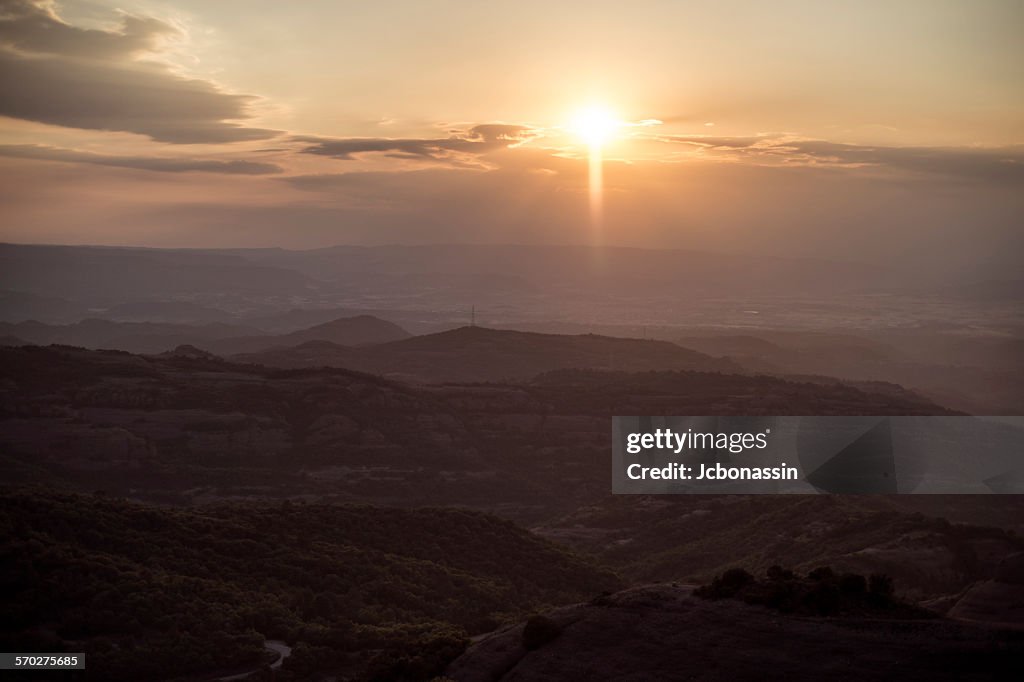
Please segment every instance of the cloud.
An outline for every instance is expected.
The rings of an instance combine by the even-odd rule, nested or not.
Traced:
[[[54,125],[86,129],[138,133],[159,141],[173,143],[220,143],[273,137],[277,132],[248,126],[241,122],[251,117],[249,109],[256,97],[228,93],[209,81],[182,77],[158,61],[137,59],[141,55],[153,55],[161,39],[178,32],[172,26],[151,18],[125,17],[119,30],[82,29],[63,22],[47,4],[22,0],[0,0],[0,86],[5,94],[0,99],[0,115]]]
[[[761,136],[749,137],[671,136],[663,136],[658,139],[668,142],[685,144],[714,152],[730,154],[754,161],[760,160],[796,164],[832,165],[850,167],[885,167],[918,173],[945,175],[987,182],[1016,183],[1024,181],[1024,146],[996,147],[897,147],[849,144],[787,136]]]
[[[538,132],[532,128],[524,125],[506,124],[481,124],[470,128],[466,137],[471,141],[489,144],[501,147],[505,147],[524,142],[537,136]]]
[[[901,264],[909,256],[956,266],[1009,252],[1020,240],[1019,218],[1023,199],[1013,186],[964,183],[954,186],[934,175],[909,183],[879,182],[868,173],[837,173],[821,166],[803,165],[791,171],[778,165],[707,162],[669,163],[650,161],[608,167],[602,231],[607,243],[844,259]],[[586,164],[570,159],[556,159],[556,174],[533,173],[517,164],[483,172],[436,166],[398,172],[378,171],[246,179],[263,183],[260,195],[273,196],[272,184],[303,191],[305,197],[289,193],[257,206],[244,196],[229,200],[216,196],[145,203],[96,223],[138,225],[137,240],[149,233],[173,235],[174,245],[233,245],[307,247],[344,243],[588,243],[594,238],[588,203]],[[53,218],[28,214],[18,222],[37,235],[40,224],[75,235],[89,215]],[[509,156],[530,155],[528,147],[508,151]]]
[[[475,156],[521,144],[537,137],[540,132],[528,126],[509,124],[479,124],[464,130],[454,130],[448,138],[327,138],[308,136],[293,138],[299,142],[310,143],[301,152],[343,160],[354,160],[358,154],[380,153],[399,158],[438,160],[464,162]]]
[[[75,27],[61,20],[50,4],[28,0],[0,0],[0,45],[20,52],[101,59],[113,59],[156,50],[161,38],[180,34],[175,27],[153,18],[124,15],[119,32]]]
[[[0,186],[6,239],[18,241],[141,243],[174,246],[255,246],[303,248],[341,243],[590,243],[594,237],[588,200],[587,162],[555,155],[538,145],[525,145],[488,154],[489,170],[461,169],[440,162],[393,170],[371,163],[297,164],[298,168],[322,174],[253,176],[182,173],[171,182],[153,182],[149,174],[96,166],[87,174],[77,166],[0,159],[5,174]],[[946,176],[920,174],[911,182],[879,181],[877,171],[836,172],[832,164],[725,163],[710,155],[690,162],[670,163],[655,159],[606,165],[602,236],[606,243],[846,259],[900,264],[908,257],[951,268],[1019,252],[1024,197],[1015,184],[948,181]]]
[[[108,155],[41,145],[0,145],[0,156],[49,161],[92,164],[106,166],[136,169],[149,171],[178,173],[187,172],[205,172],[247,175],[264,175],[283,172],[276,164],[238,160],[186,159],[156,157]]]
[[[873,165],[888,166],[912,171],[956,176],[991,182],[1024,182],[1024,147],[983,148],[907,147],[864,146],[813,140],[783,143],[782,148],[788,153],[813,159],[851,165]]]
[[[695,136],[665,135],[657,138],[667,142],[685,144],[703,148],[718,149],[740,149],[747,148],[762,142],[768,138],[761,136],[731,137]]]

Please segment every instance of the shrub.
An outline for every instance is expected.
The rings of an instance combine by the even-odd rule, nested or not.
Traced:
[[[696,588],[694,596],[710,600],[737,599],[749,604],[762,606],[783,612],[817,616],[832,616],[842,614],[911,618],[931,617],[931,612],[899,601],[893,595],[893,580],[886,574],[873,574],[868,581],[862,574],[846,573],[837,578],[830,568],[822,567],[811,571],[806,578],[798,577],[791,571],[774,565],[768,571],[765,579],[757,580],[741,569],[733,569],[717,577],[709,584]]]
[[[830,566],[822,566],[814,569],[808,573],[808,578],[813,581],[830,581],[835,578],[835,574],[833,570]]]
[[[828,616],[839,612],[840,602],[839,590],[833,582],[824,580],[818,582],[804,595],[803,604],[808,612],[821,616]]]
[[[848,573],[842,575],[839,580],[839,588],[842,593],[852,595],[865,593],[867,589],[867,583],[865,577],[859,574]]]
[[[877,597],[890,598],[894,592],[894,585],[892,577],[886,574],[876,574],[869,576],[868,589],[869,593]]]
[[[767,578],[772,581],[777,581],[792,580],[795,576],[793,572],[778,565],[772,565],[767,571]]]
[[[529,650],[535,650],[547,644],[557,638],[561,632],[561,628],[554,620],[542,615],[534,615],[527,620],[522,635],[522,642],[524,647]]]
[[[722,599],[734,597],[747,586],[756,584],[755,578],[746,570],[739,568],[733,568],[714,578],[710,584],[699,587],[695,592],[696,596],[709,599]]]
[[[748,572],[741,568],[733,568],[724,572],[721,577],[717,579],[724,590],[735,591],[754,582],[754,577]]]
[[[752,603],[761,603],[766,606],[785,612],[792,612],[796,610],[799,604],[800,595],[798,586],[794,583],[781,579],[777,579],[766,584],[766,591],[760,600],[755,599]]]

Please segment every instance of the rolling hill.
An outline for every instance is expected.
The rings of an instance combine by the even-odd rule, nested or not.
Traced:
[[[421,680],[463,648],[467,637],[543,607],[580,600],[622,584],[613,574],[508,522],[455,508],[412,510],[309,504],[211,506],[200,509],[173,509],[140,505],[109,497],[37,490],[0,489],[0,579],[5,595],[5,616],[0,625],[0,645],[11,651],[85,651],[91,677],[112,681],[174,678],[203,679],[230,672],[235,666],[261,665],[264,638],[288,640],[294,647],[286,669],[300,676],[306,666],[344,670],[360,679],[387,679],[419,669]]]
[[[257,351],[278,347],[286,347],[314,340],[354,346],[386,342],[408,338],[409,334],[397,325],[369,315],[359,315],[334,320],[294,332],[278,335],[268,334],[252,326],[222,323],[194,324],[150,322],[122,322],[92,318],[68,325],[53,325],[32,321],[16,323],[0,323],[0,336],[7,336],[37,345],[57,344],[126,351],[136,353],[158,353],[170,350],[180,345],[191,345],[222,355]]]
[[[380,344],[410,338],[410,334],[396,324],[368,315],[339,318],[298,331],[279,335],[263,335],[244,337],[221,338],[208,343],[206,348],[219,355],[233,355],[273,348],[290,347],[310,342],[320,342],[343,346],[358,346]]]
[[[1019,414],[1024,407],[1024,342],[1016,335],[989,333],[967,335],[959,329],[909,327],[870,333],[833,333],[760,330],[746,336],[708,329],[676,340],[680,345],[706,353],[726,355],[750,370],[789,375],[825,375],[849,381],[890,381],[919,392],[940,403],[976,414]]]
[[[797,496],[781,499],[770,495],[726,496],[657,496],[638,501],[629,496],[614,496],[536,529],[539,533],[592,554],[637,582],[672,580],[705,581],[730,567],[741,567],[758,574],[777,563],[804,572],[825,564],[841,572],[884,573],[894,577],[901,594],[916,601],[957,593],[976,582],[992,579],[1002,559],[1024,550],[1024,542],[1016,534],[1024,517],[1024,501],[1012,496]]]
[[[95,348],[111,349],[139,353],[157,353],[172,349],[178,345],[189,344],[200,346],[208,345],[216,340],[258,333],[256,329],[236,324],[214,323],[197,325],[189,324],[149,322],[119,322],[94,318],[89,318],[76,323],[61,325],[53,325],[32,321],[16,323],[0,323],[0,335],[8,335],[35,345],[57,344]]]
[[[86,490],[104,489],[147,499],[178,502],[203,502],[231,497],[272,498],[312,495],[344,500],[403,505],[460,504],[535,523],[601,500],[610,493],[610,473],[606,462],[613,414],[946,414],[943,408],[913,396],[876,393],[838,383],[818,384],[713,372],[612,373],[580,370],[549,373],[536,381],[513,384],[412,386],[345,369],[284,370],[212,359],[195,349],[155,357],[60,347],[0,348],[0,466],[9,482],[58,481]]]
[[[740,371],[740,367],[726,359],[716,358],[663,341],[619,338],[593,335],[561,335],[491,329],[480,327],[464,327],[444,332],[420,336],[357,350],[318,344],[293,349],[283,348],[261,353],[238,355],[234,360],[287,368],[330,366],[339,366],[402,380],[422,382],[488,382],[523,381],[545,372],[567,368],[614,370],[630,372],[655,370]]]

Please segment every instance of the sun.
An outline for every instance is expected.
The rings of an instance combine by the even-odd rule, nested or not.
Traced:
[[[623,124],[615,116],[609,109],[599,106],[591,106],[580,110],[573,116],[568,127],[574,133],[584,140],[590,147],[600,147],[608,141]]]

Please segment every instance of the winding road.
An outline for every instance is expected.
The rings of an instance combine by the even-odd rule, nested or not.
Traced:
[[[277,654],[277,659],[273,662],[269,664],[269,668],[273,670],[280,668],[283,663],[284,659],[290,655],[292,650],[284,641],[278,640],[265,640],[264,647],[268,650]],[[246,679],[256,673],[268,667],[265,663],[250,670],[222,677],[217,678],[217,682],[228,682]]]

